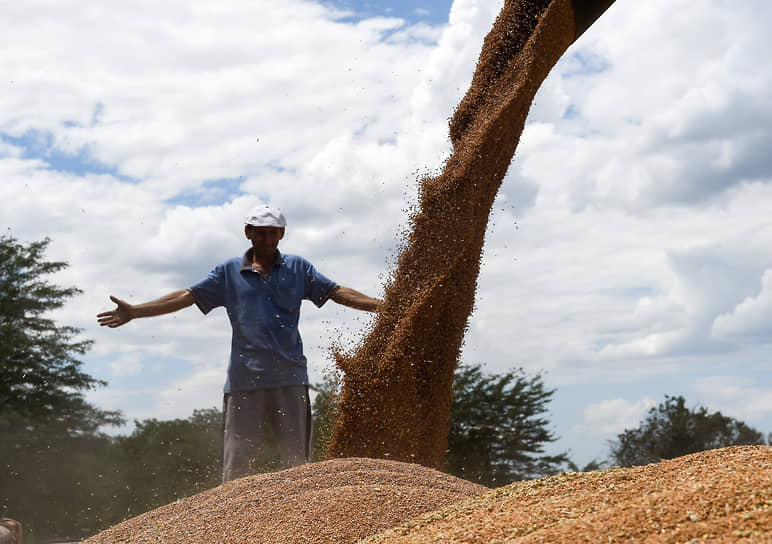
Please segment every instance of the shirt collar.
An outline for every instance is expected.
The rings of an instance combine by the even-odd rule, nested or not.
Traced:
[[[248,271],[252,271],[252,263],[253,247],[246,250],[243,256],[241,263],[240,272]],[[281,265],[285,264],[283,256],[277,248],[274,258],[273,263],[273,267],[281,266]]]

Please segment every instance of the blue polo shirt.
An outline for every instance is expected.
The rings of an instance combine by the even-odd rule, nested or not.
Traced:
[[[308,384],[307,363],[298,327],[301,302],[306,299],[321,307],[327,300],[337,284],[316,271],[309,261],[299,256],[277,254],[268,277],[252,270],[251,249],[241,258],[233,258],[215,267],[208,276],[189,288],[199,308],[205,315],[218,306],[225,306],[232,328],[232,338],[230,359],[224,393],[286,386]]]

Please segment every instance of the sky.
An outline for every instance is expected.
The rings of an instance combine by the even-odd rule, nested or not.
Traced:
[[[217,264],[246,250],[242,218],[259,202],[282,207],[289,224],[280,250],[305,257],[336,282],[378,297],[393,266],[422,174],[437,174],[450,153],[447,121],[468,87],[483,40],[502,4],[494,0],[401,2],[184,0],[111,3],[83,0],[0,3],[0,229],[25,243],[51,237],[47,258],[70,263],[53,281],[83,290],[53,315],[58,323],[80,327],[94,343],[82,370],[110,384],[86,394],[101,409],[120,409],[130,424],[113,432],[130,433],[133,420],[187,418],[195,408],[220,407],[231,333],[222,308],[204,316],[194,307],[166,316],[134,321],[118,329],[99,328],[95,315],[112,307],[109,294],[138,304],[193,284]],[[547,451],[567,453],[579,466],[608,457],[608,443],[670,395],[741,420],[765,434],[772,431],[772,155],[771,3],[761,0],[618,0],[563,56],[537,93],[515,156],[492,209],[474,310],[460,360],[496,374],[519,368],[555,389],[547,417],[557,439]],[[331,302],[320,308],[305,302],[300,322],[312,383],[332,369],[331,346],[356,346],[373,317]]]

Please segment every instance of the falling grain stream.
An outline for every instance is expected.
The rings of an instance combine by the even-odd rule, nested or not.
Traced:
[[[469,91],[456,109],[449,126],[453,151],[440,175],[421,180],[419,206],[411,218],[412,228],[385,289],[385,306],[367,337],[353,353],[336,355],[337,362],[344,375],[337,416],[328,452],[331,457],[387,458],[441,468],[444,464],[454,372],[474,301],[485,234],[493,202],[515,152],[533,98],[552,67],[579,35],[612,4],[614,0],[507,0],[484,44]]]

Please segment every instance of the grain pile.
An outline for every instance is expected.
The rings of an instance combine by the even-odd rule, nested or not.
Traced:
[[[750,446],[713,450],[641,467],[559,475],[545,479],[515,483],[432,513],[365,540],[358,544],[441,544],[596,543],[772,543],[772,446]]]
[[[92,544],[143,543],[184,544],[292,544],[296,543],[375,544],[476,544],[640,542],[655,543],[772,543],[772,446],[745,446],[708,451],[641,467],[568,474],[517,483],[491,490],[418,465],[382,460],[360,459],[333,460],[273,473],[246,477],[132,518],[85,541]]]
[[[336,420],[328,452],[331,457],[371,457],[388,458],[442,468],[445,457],[454,372],[474,300],[483,243],[492,204],[514,154],[533,97],[554,64],[575,39],[614,0],[508,0],[485,41],[469,91],[456,110],[449,126],[453,152],[440,176],[422,179],[419,206],[411,218],[412,227],[385,289],[385,306],[365,340],[353,353],[335,356],[344,376]]]
[[[251,476],[228,482],[218,487],[164,506],[123,522],[86,540],[90,544],[120,543],[209,544],[217,543],[238,544],[274,543],[279,544],[346,544],[379,532],[416,516],[484,492],[486,488],[425,467],[385,460],[359,459],[345,459],[311,464],[279,472]]]

